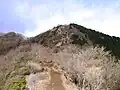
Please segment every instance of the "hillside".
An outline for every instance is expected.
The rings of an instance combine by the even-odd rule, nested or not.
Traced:
[[[28,42],[29,41],[25,40],[24,36],[20,34],[13,32],[8,32],[10,33],[6,33],[0,36],[0,55],[5,54],[9,51],[9,50],[14,49],[21,45],[27,44]]]
[[[94,30],[88,29],[80,25],[74,24],[72,23],[68,25],[60,25],[53,28],[45,32],[34,37],[29,38],[25,39],[22,35],[17,33],[11,32],[0,35],[0,90],[49,90],[53,88],[55,90],[120,90],[120,64],[118,59],[120,58],[120,46],[119,48],[120,42],[120,38],[112,36],[107,35],[96,31]],[[119,62],[114,62],[117,60]]]
[[[1,45],[0,50],[0,54],[3,54],[1,53],[9,51],[9,49],[14,48],[20,45],[24,44],[37,43],[42,45],[46,47],[55,48],[59,48],[65,45],[73,44],[83,46],[83,47],[89,46],[93,45],[96,46],[96,45],[103,46],[107,49],[105,50],[111,51],[111,54],[115,55],[118,58],[120,58],[120,43],[120,39],[119,37],[111,36],[107,35],[97,31],[83,27],[83,26],[75,24],[71,23],[73,24],[65,25],[60,25],[49,30],[48,31],[38,35],[34,37],[32,37],[26,40],[25,41],[23,35],[17,34],[13,32],[8,33],[2,36],[0,36],[0,41]]]
[[[0,36],[4,35],[4,33],[0,33]]]
[[[63,46],[68,44],[72,44],[71,43],[76,45],[77,44],[84,47],[84,44],[86,48],[86,44],[88,46],[92,45],[96,46],[97,45],[106,47],[106,50],[111,51],[111,53],[117,57],[119,57],[120,59],[120,46],[119,48],[120,44],[120,39],[119,37],[111,36],[96,31],[91,29],[88,29],[80,25],[75,24],[71,24],[69,25],[60,25],[56,27],[55,27],[52,29],[39,35],[32,38],[31,41],[34,43],[38,43],[44,45],[42,46],[47,46],[51,48],[53,47],[60,46],[58,45]]]

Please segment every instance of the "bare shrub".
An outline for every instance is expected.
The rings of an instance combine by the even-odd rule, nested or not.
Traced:
[[[72,81],[78,86],[80,90],[119,90],[120,88],[120,66],[119,62],[117,63],[113,62],[115,61],[115,57],[112,57],[109,53],[109,52],[104,51],[104,48],[94,47],[91,46],[91,47],[84,49],[78,50],[78,46],[77,48],[74,46],[70,46],[70,47],[54,56],[55,59],[53,59],[57,61],[56,62],[60,64],[61,68],[68,71],[68,74]],[[70,52],[70,48],[72,48],[71,50]]]
[[[9,81],[10,78],[17,76],[25,75],[31,73],[31,72],[28,68],[27,66],[28,62],[32,62],[31,61],[39,64],[39,62],[44,60],[45,56],[47,60],[51,60],[52,58],[51,59],[51,54],[49,54],[48,49],[45,48],[40,45],[36,44],[31,44],[33,45],[23,45],[15,49],[12,49],[4,55],[0,55],[0,88],[2,88],[2,90],[3,90],[3,86],[4,87],[6,82]],[[34,68],[35,73],[36,71],[40,71],[41,70],[35,69]]]

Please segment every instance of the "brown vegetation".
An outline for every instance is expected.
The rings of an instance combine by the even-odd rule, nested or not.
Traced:
[[[89,31],[83,31],[86,29],[82,27],[79,27],[80,29],[74,27],[74,25],[61,25],[63,26],[58,26],[54,28],[50,31],[48,31],[35,37],[30,38],[25,40],[21,35],[12,32],[0,36],[0,90],[6,90],[6,88],[11,82],[11,77],[13,81],[15,77],[19,79],[17,80],[21,80],[25,83],[27,83],[23,81],[25,77],[23,77],[30,74],[30,73],[43,71],[41,70],[44,70],[39,68],[36,69],[28,67],[28,62],[34,62],[38,64],[38,65],[41,64],[41,66],[48,67],[53,67],[60,70],[66,76],[67,80],[68,80],[73,83],[77,86],[79,90],[120,90],[120,62],[113,56],[111,56],[110,52],[106,51],[106,48],[94,46],[94,45],[99,44],[98,43],[91,39],[93,34],[90,32],[94,32],[96,38],[96,33],[93,31],[87,30]],[[113,44],[111,44],[108,48],[107,50],[112,47],[115,51],[113,53],[117,55],[119,51],[115,48]],[[103,44],[107,45],[105,41],[105,40],[98,38],[98,40],[103,40],[102,44],[100,44],[100,46],[105,45]],[[116,38],[115,39],[111,39],[110,43],[112,43],[112,40],[115,42]],[[102,35],[107,38],[111,38],[108,36]],[[117,61],[119,62],[114,62]]]
[[[120,66],[119,62],[117,63],[113,62],[115,61],[115,57],[111,57],[111,55],[107,52],[104,51],[104,48],[94,47],[96,48],[92,47],[86,48],[87,49],[78,50],[78,48],[72,47],[74,46],[70,47],[69,49],[62,52],[58,53],[55,60],[57,60],[57,61],[64,70],[67,71],[68,75],[68,78],[79,87],[80,90],[119,90],[120,88],[120,72]],[[70,52],[70,48],[74,49]],[[73,51],[73,50],[74,50],[74,54]]]

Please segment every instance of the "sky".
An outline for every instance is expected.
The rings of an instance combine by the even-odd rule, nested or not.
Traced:
[[[56,26],[62,24],[62,25],[66,24],[75,23],[95,30],[98,31],[114,36],[120,37],[120,0],[1,0],[0,3],[0,32],[8,32],[12,31],[23,34],[24,35],[30,37],[35,36],[50,29],[51,29]]]

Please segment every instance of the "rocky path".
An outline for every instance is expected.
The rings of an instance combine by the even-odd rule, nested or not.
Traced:
[[[52,70],[50,72],[50,81],[46,88],[48,90],[66,90],[63,84],[62,79],[60,73],[56,72]]]
[[[65,78],[62,77],[62,74],[55,71],[51,69],[49,69],[49,70],[41,72],[35,73],[36,74],[31,73],[30,75],[26,77],[27,85],[27,86],[29,89],[30,90],[78,90],[74,88],[73,87],[73,86],[65,84],[66,80],[65,82]],[[37,63],[36,66],[38,66]]]

